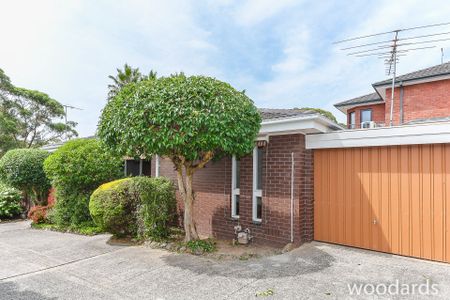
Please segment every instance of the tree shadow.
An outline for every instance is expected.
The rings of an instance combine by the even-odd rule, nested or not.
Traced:
[[[284,254],[267,257],[245,260],[220,260],[186,254],[171,254],[162,258],[168,265],[192,272],[199,275],[218,276],[237,278],[249,278],[260,279],[289,277],[318,272],[328,268],[332,265],[335,260],[332,256],[313,245],[308,242],[299,248]]]
[[[0,299],[29,300],[29,299],[38,300],[43,300],[58,299],[55,297],[48,297],[31,290],[20,290],[19,286],[16,283],[8,281],[3,281],[1,282],[0,283]]]

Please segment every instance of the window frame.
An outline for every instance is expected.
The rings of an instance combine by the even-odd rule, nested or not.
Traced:
[[[258,147],[256,146],[253,150],[253,185],[252,206],[252,218],[253,222],[260,223],[262,222],[262,201],[263,189],[262,182],[261,185],[261,189],[257,189],[258,175]],[[257,197],[261,198],[261,218],[257,218]],[[263,171],[263,168],[261,168],[261,171]],[[262,180],[263,176],[261,176]]]
[[[373,112],[372,108],[368,108],[364,109],[361,109],[360,112],[360,122],[361,124],[367,122],[372,122],[373,120]],[[370,120],[366,121],[363,121],[363,112],[366,112],[364,111],[369,111],[370,113]]]
[[[231,202],[231,217],[235,219],[239,219],[239,214],[237,214],[237,207],[236,203],[238,202],[236,197],[237,195],[240,199],[240,187],[241,186],[237,187],[237,181],[238,183],[237,176],[239,170],[240,172],[240,160],[238,160],[233,154],[232,159],[232,181]],[[239,175],[240,177],[240,173],[239,171]],[[240,179],[239,177],[239,181],[240,183]]]
[[[349,113],[349,128],[352,129],[356,128],[356,113],[357,112],[353,111]],[[353,119],[354,119],[352,123],[352,117],[353,115]]]

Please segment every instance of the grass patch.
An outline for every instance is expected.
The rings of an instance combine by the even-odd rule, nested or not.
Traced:
[[[193,240],[186,243],[186,247],[192,251],[194,253],[199,252],[199,251],[203,253],[209,253],[213,252],[217,250],[216,243],[213,239],[207,238],[209,239],[201,240]]]
[[[66,232],[78,234],[90,236],[102,233],[104,232],[98,227],[91,224],[86,224],[76,227],[70,226],[61,226],[54,224],[45,223],[41,223],[37,224],[33,223],[32,222],[31,227],[35,229],[48,230],[63,232]]]

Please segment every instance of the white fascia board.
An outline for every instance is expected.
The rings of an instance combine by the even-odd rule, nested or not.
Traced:
[[[450,122],[441,122],[439,123],[417,124],[413,125],[368,129],[348,130],[330,133],[309,135],[306,136],[306,149],[344,148],[401,145],[423,144],[446,143],[450,143]]]
[[[301,133],[305,134],[314,133],[319,133],[330,132],[334,130],[343,129],[343,128],[331,121],[326,118],[319,115],[313,115],[311,116],[307,116],[288,118],[269,120],[263,121],[261,124],[261,128],[258,136],[277,135],[290,134]]]

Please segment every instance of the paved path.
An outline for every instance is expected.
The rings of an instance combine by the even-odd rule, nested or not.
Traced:
[[[450,265],[319,243],[308,244],[287,254],[249,261],[216,261],[185,254],[181,255],[143,247],[111,246],[107,244],[108,234],[91,237],[30,229],[27,222],[0,224],[0,299],[216,299],[255,299],[255,293],[273,289],[274,295],[262,299],[347,299],[356,298],[365,299],[368,295],[354,296],[349,294],[348,283],[395,284],[390,288],[395,292],[396,279],[400,284],[423,284],[427,282],[438,285],[439,293],[428,298],[450,299]],[[420,296],[417,286],[414,296]],[[371,292],[370,284],[366,289]],[[379,291],[383,292],[382,285]]]

